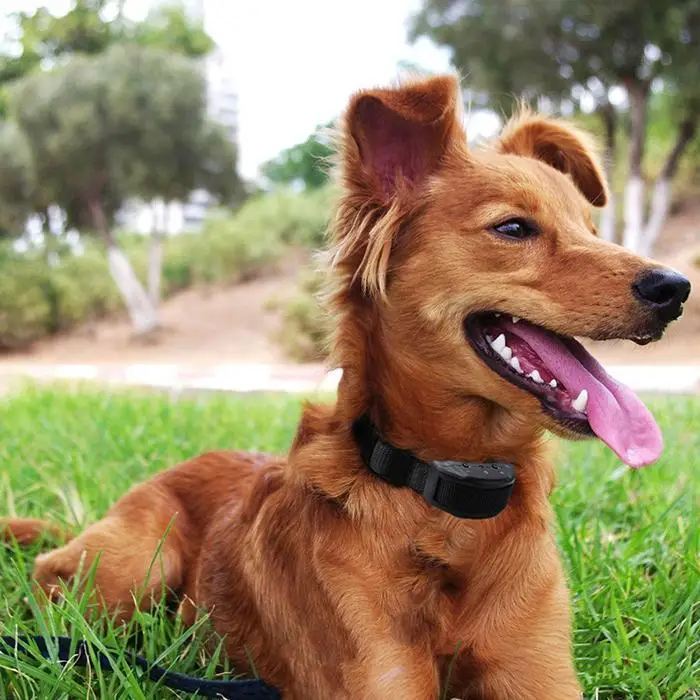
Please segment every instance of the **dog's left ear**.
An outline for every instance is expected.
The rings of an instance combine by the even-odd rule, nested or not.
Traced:
[[[607,186],[593,141],[588,135],[572,126],[556,120],[538,116],[528,115],[513,120],[506,126],[499,140],[499,148],[500,152],[536,158],[564,173],[569,174],[578,188],[590,203],[598,207],[604,207],[608,200]]]

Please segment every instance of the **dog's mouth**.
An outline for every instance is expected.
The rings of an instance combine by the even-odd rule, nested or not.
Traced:
[[[472,313],[465,321],[466,336],[473,347],[490,368],[508,381],[538,398],[544,411],[566,430],[583,435],[596,435],[604,442],[629,466],[638,467],[653,463],[659,458],[663,445],[661,432],[652,415],[632,390],[613,379],[590,353],[577,341],[516,317],[490,312]]]

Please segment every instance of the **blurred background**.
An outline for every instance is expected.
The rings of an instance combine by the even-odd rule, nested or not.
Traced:
[[[322,246],[333,193],[323,161],[332,153],[325,132],[355,89],[389,83],[404,74],[458,71],[463,79],[467,136],[476,144],[493,136],[520,99],[545,112],[572,117],[599,137],[614,195],[598,221],[602,236],[679,268],[700,288],[700,0],[375,0],[270,0],[266,3],[220,0],[163,3],[140,0],[3,0],[0,9],[0,377],[32,372],[96,378],[125,366],[153,383],[158,368],[169,377],[212,373],[214,367],[238,368],[238,381],[265,367],[283,367],[286,378],[321,377],[329,324],[316,300],[319,282],[311,254]],[[690,300],[685,317],[662,342],[644,349],[621,344],[594,348],[608,365],[672,366],[684,378],[700,363],[700,301]]]

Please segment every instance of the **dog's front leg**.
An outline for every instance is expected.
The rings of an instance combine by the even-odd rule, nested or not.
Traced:
[[[439,696],[439,678],[435,661],[425,651],[410,647],[388,645],[373,649],[371,654],[363,654],[365,661],[354,664],[347,676],[348,697],[366,700],[385,700],[389,698],[399,698],[403,700],[433,700]]]
[[[540,698],[550,700],[582,700],[582,691],[571,663],[563,658],[551,658],[548,664],[545,659],[536,659],[524,652],[521,659],[495,667],[484,675],[481,685],[483,691],[478,697],[484,700],[532,700]]]
[[[466,697],[482,700],[581,700],[582,691],[575,672],[569,629],[567,608],[563,605],[539,610],[540,617],[532,621],[529,629],[521,628],[517,632],[493,645],[482,662],[477,684],[481,692]],[[452,693],[458,697],[460,693]]]

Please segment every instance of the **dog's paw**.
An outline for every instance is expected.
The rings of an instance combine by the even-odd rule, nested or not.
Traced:
[[[35,586],[42,591],[50,601],[57,602],[61,599],[63,588],[73,582],[76,576],[80,571],[84,562],[84,558],[66,549],[59,549],[40,554],[36,557],[33,575]]]

